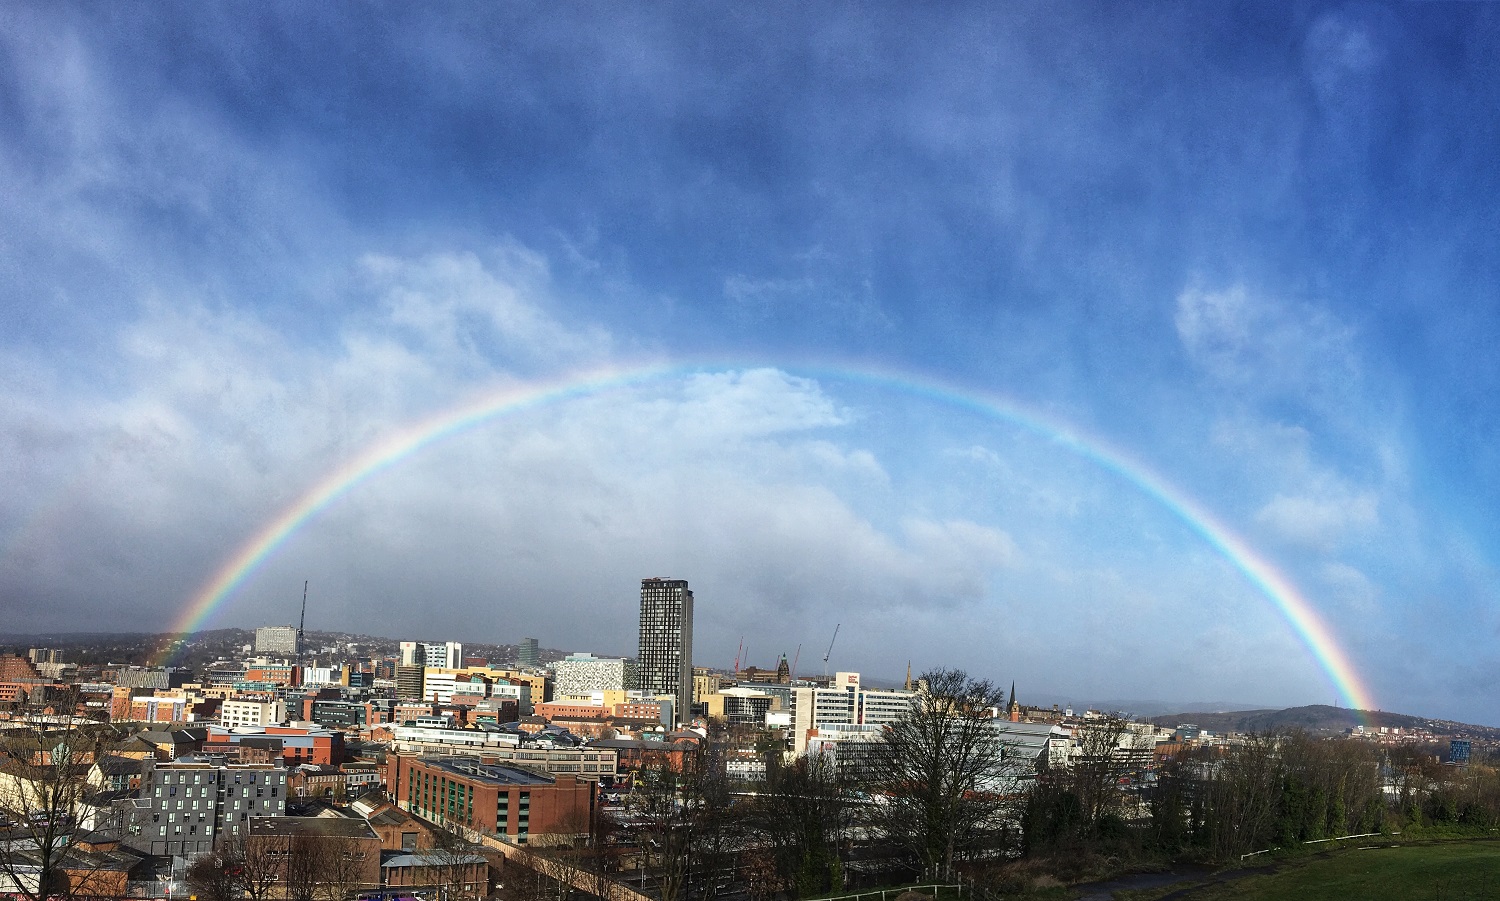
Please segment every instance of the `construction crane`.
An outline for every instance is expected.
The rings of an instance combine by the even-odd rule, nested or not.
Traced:
[[[837,623],[830,644],[823,658],[824,666],[824,677],[826,682],[828,675],[828,664],[832,649],[833,649],[841,623]]]
[[[743,651],[744,643],[744,639],[742,635],[735,659],[734,666],[734,672],[737,673],[740,671],[740,663]]]
[[[303,651],[303,642],[308,586],[308,581],[304,581],[304,594],[302,602],[301,614],[299,620],[299,624],[296,635],[296,645],[295,652],[299,657]]]
[[[794,682],[797,667],[797,663],[800,659],[801,642],[797,647],[793,662],[790,669],[789,676]]]

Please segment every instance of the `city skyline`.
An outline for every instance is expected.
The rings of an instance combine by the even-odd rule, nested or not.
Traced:
[[[1274,7],[796,8],[778,14],[709,4],[620,11],[381,7],[378,14],[271,3],[249,10],[168,2],[141,9],[17,2],[0,19],[0,269],[0,611],[10,632],[294,624],[309,581],[308,627],[511,642],[524,635],[618,654],[630,651],[636,581],[654,571],[685,576],[706,599],[694,627],[698,655],[727,663],[743,636],[762,664],[783,653],[818,662],[839,623],[835,666],[895,676],[912,660],[1094,697],[1196,696],[1286,705],[1349,699],[1474,722],[1498,722],[1500,506],[1500,310],[1493,226],[1500,124],[1473,113],[1500,101],[1500,18],[1485,4],[1379,8],[1303,2]]]

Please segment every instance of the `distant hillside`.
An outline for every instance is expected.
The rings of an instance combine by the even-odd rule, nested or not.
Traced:
[[[1233,732],[1279,732],[1299,729],[1307,732],[1325,734],[1343,732],[1359,725],[1370,727],[1398,727],[1404,730],[1424,728],[1438,735],[1465,737],[1489,741],[1500,741],[1500,728],[1377,711],[1363,711],[1326,705],[1309,705],[1278,710],[1267,709],[1226,712],[1185,712],[1153,717],[1150,721],[1158,725],[1174,727],[1180,724],[1193,724],[1216,733]]]
[[[44,647],[62,650],[68,662],[93,663],[113,662],[137,664],[156,663],[163,647],[180,636],[169,633],[109,633],[73,632],[24,634],[0,632],[0,652],[8,651],[24,655],[29,647]],[[245,645],[254,644],[254,629],[222,628],[192,632],[173,655],[173,664],[192,667],[222,656],[236,656]],[[399,651],[398,639],[363,634],[309,629],[305,634],[308,657],[333,661],[353,646],[359,656],[391,656]],[[480,656],[495,661],[513,661],[518,653],[516,645],[464,642],[465,656]],[[538,648],[541,662],[561,660],[568,652],[560,649]],[[331,655],[319,655],[320,648],[338,648],[338,652]]]

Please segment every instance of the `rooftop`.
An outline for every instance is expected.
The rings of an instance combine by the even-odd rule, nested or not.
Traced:
[[[472,758],[460,757],[424,757],[419,759],[426,765],[432,766],[453,774],[482,782],[500,785],[552,784],[555,779],[516,767],[497,764],[483,764]]]
[[[327,836],[345,838],[379,838],[366,820],[346,817],[274,817],[252,817],[249,821],[249,833],[252,837],[261,836]]]

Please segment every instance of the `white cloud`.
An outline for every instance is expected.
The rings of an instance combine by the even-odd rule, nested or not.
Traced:
[[[528,366],[569,364],[601,359],[610,351],[610,336],[596,325],[570,329],[547,312],[550,275],[545,258],[512,242],[497,247],[488,262],[471,252],[434,253],[415,260],[379,255],[367,255],[361,263],[374,289],[380,293],[389,323],[411,338],[417,351],[446,358],[449,364],[473,371],[519,363]]]
[[[1278,494],[1256,512],[1256,519],[1260,524],[1274,530],[1282,539],[1315,549],[1329,551],[1341,544],[1350,533],[1367,530],[1377,525],[1379,520],[1377,497],[1372,493],[1330,494],[1319,496],[1291,496]]]
[[[1331,560],[1318,569],[1320,579],[1342,606],[1359,614],[1368,616],[1377,612],[1380,604],[1380,591],[1372,580],[1361,570],[1351,565]]]
[[[1317,407],[1325,407],[1349,395],[1360,375],[1353,347],[1354,331],[1325,310],[1306,304],[1293,304],[1252,294],[1243,284],[1215,291],[1192,285],[1178,294],[1174,321],[1179,338],[1192,361],[1211,376],[1238,391],[1258,395],[1286,395]]]

